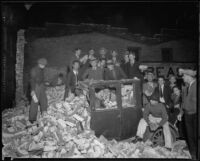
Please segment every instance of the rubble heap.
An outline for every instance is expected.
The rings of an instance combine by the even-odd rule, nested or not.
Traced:
[[[6,110],[2,112],[2,141],[3,145],[2,154],[3,160],[5,157],[18,158],[191,158],[187,151],[182,150],[186,143],[180,142],[175,144],[172,152],[167,151],[164,147],[158,147],[152,148],[150,140],[144,143],[140,142],[134,144],[130,142],[126,141],[117,142],[116,140],[108,140],[102,136],[98,138],[96,137],[94,132],[90,128],[90,114],[87,109],[89,106],[84,95],[77,97],[72,95],[65,101],[63,101],[57,97],[58,101],[53,97],[57,94],[50,92],[58,92],[62,93],[63,88],[47,89],[49,107],[46,115],[42,117],[38,113],[38,121],[34,124],[30,124],[28,120],[29,106],[23,100],[18,104],[16,108]]]

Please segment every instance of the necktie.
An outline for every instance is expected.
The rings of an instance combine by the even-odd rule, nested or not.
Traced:
[[[163,96],[162,85],[161,87],[160,85],[160,92],[162,98]]]
[[[116,81],[116,75],[115,70],[111,71],[113,72],[113,76]]]
[[[186,89],[186,97],[188,94],[189,90],[189,86],[187,86]]]
[[[75,83],[77,86],[77,80],[78,82],[77,74],[79,73],[75,72]]]

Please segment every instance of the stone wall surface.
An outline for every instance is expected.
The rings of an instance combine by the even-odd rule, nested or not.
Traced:
[[[18,102],[23,94],[23,78],[24,62],[24,46],[26,42],[24,36],[24,30],[19,30],[17,34],[17,42],[16,49],[17,47],[16,58],[16,64],[15,68],[16,72],[16,92],[15,96],[16,102]]]

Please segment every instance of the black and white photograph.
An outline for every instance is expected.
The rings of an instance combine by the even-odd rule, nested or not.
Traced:
[[[1,35],[1,91],[2,143],[2,159],[41,158],[140,158],[147,159],[185,159],[196,160],[200,159],[200,131],[199,106],[198,85],[200,22],[199,1],[166,1],[162,2],[156,1],[94,1],[82,1],[46,1],[1,1],[1,18],[2,22]]]

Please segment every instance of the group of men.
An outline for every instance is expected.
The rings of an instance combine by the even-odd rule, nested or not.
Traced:
[[[75,94],[76,88],[81,80],[86,80],[90,81],[95,80],[109,80],[132,79],[140,79],[142,83],[143,83],[143,76],[142,72],[147,68],[139,65],[136,61],[134,52],[130,52],[126,51],[124,54],[124,59],[121,63],[117,57],[117,51],[111,51],[111,58],[106,57],[107,50],[105,48],[101,48],[99,52],[101,58],[96,58],[94,54],[96,52],[92,48],[87,55],[81,57],[81,49],[76,49],[68,68],[65,82],[63,82],[65,85],[65,90],[64,101],[71,92]],[[165,87],[165,81],[163,77],[158,78],[158,85],[152,82],[152,73],[148,71],[146,77],[151,81],[143,84],[143,117],[140,121],[138,127],[136,139],[133,141],[141,141],[145,132],[145,131],[148,126],[153,130],[155,130],[159,127],[163,127],[164,136],[165,140],[165,147],[171,150],[172,146],[172,141],[171,134],[168,121],[169,121],[169,114],[168,109],[171,109],[171,101],[168,101],[172,98],[166,94],[169,89],[168,87]],[[197,139],[196,134],[196,123],[197,114],[196,105],[197,107],[196,98],[196,75],[195,71],[187,69],[180,69],[180,74],[183,74],[183,79],[187,88],[182,89],[183,96],[181,105],[181,109],[178,116],[179,120],[184,114],[188,141],[188,147],[192,158],[196,158],[196,143]],[[31,70],[31,95],[32,97],[29,115],[29,120],[31,124],[36,120],[38,109],[39,104],[42,115],[45,115],[47,108],[47,98],[45,92],[45,85],[49,85],[49,82],[45,82],[44,75],[44,69],[47,64],[47,60],[44,58],[38,59],[38,65]],[[59,83],[57,83],[62,85],[63,75],[59,75],[58,77]]]
[[[149,127],[151,131],[154,131],[160,127],[162,127],[164,136],[165,143],[165,147],[169,150],[171,150],[173,141],[172,136],[170,131],[169,122],[173,125],[175,125],[176,121],[181,121],[180,123],[185,125],[186,131],[186,140],[188,145],[185,149],[189,149],[192,158],[196,160],[197,152],[197,95],[196,91],[197,87],[196,76],[196,71],[189,69],[180,69],[178,73],[182,74],[182,78],[184,83],[181,86],[176,83],[174,76],[171,76],[169,82],[165,82],[165,79],[162,77],[158,77],[158,82],[153,82],[153,73],[147,71],[147,82],[143,84],[143,105],[144,109],[143,113],[143,117],[140,121],[138,127],[135,139],[133,142],[142,141],[147,127]],[[179,132],[183,131],[182,127],[178,127]],[[184,116],[184,120],[182,121],[183,116]]]

